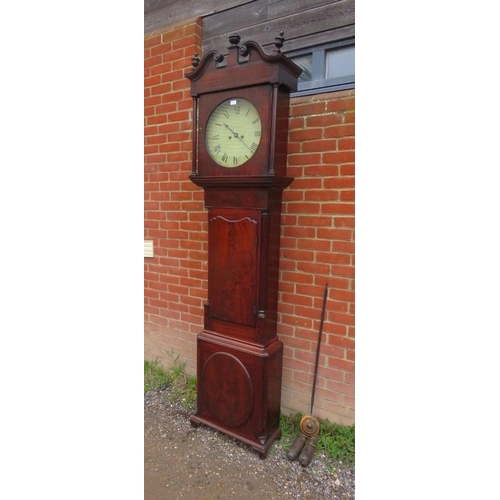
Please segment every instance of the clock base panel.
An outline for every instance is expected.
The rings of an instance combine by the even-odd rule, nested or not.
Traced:
[[[226,338],[215,332],[202,331],[197,337],[197,412],[191,418],[191,423],[195,425],[204,424],[243,442],[249,445],[258,452],[260,458],[265,458],[272,443],[281,436],[279,425],[280,416],[283,345],[277,338],[266,346],[262,346],[239,341],[232,338]]]

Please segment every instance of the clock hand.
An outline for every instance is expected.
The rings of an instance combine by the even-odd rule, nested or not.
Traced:
[[[251,151],[252,151],[250,147],[245,143],[238,133],[233,131],[225,122],[224,125],[231,133],[232,133],[234,137],[238,139]]]

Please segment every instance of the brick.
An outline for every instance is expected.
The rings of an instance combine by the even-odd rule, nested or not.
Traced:
[[[328,189],[345,188],[354,188],[355,184],[355,177],[333,177],[324,179],[324,188]]]
[[[344,125],[337,125],[330,127],[325,128],[324,133],[324,138],[330,138],[353,137],[355,133],[355,125],[346,124]]]
[[[162,63],[162,57],[160,56],[156,56],[152,57],[145,57],[144,62],[144,67],[146,68],[150,68],[157,65]]]
[[[162,134],[160,135],[150,135],[146,137],[145,136],[146,142],[146,144],[160,144],[165,142],[166,140],[166,135]]]
[[[295,238],[289,238],[282,236],[280,240],[280,247],[282,250],[285,249],[293,249],[297,248],[297,239]]]
[[[327,112],[344,111],[349,111],[354,110],[355,106],[355,97],[348,98],[335,100],[328,102],[327,107]]]
[[[162,44],[151,48],[151,56],[161,56],[164,54],[170,53],[172,48],[171,43],[162,43]]]
[[[166,161],[166,155],[164,154],[150,154],[146,156],[145,161],[147,163],[162,163]]]
[[[313,140],[305,142],[302,146],[302,152],[313,152],[334,151],[337,149],[336,145],[336,141],[330,140],[318,140],[312,141]]]
[[[282,249],[282,257],[285,259],[289,259],[295,261],[313,261],[314,257],[314,253],[311,251],[302,250],[288,249]]]
[[[295,179],[294,180],[289,190],[294,191],[308,192],[315,189],[317,190],[322,188],[322,179],[319,177],[303,177]]]
[[[170,162],[181,162],[189,160],[189,154],[186,152],[174,152],[172,153],[168,153],[167,156],[167,161]],[[183,171],[182,178],[186,178],[186,175]]]
[[[311,328],[312,324],[311,320],[308,318],[304,318],[293,315],[287,315],[283,314],[282,316],[282,320],[284,324],[288,324],[294,326],[300,326],[304,328]]]
[[[282,234],[285,236],[296,239],[303,239],[314,238],[316,233],[316,229],[309,227],[286,227],[282,230]]]
[[[191,142],[191,133],[189,132],[178,132],[174,133],[170,133],[168,136],[168,140],[172,142],[176,142],[189,141]]]
[[[144,131],[144,135],[156,135],[158,132],[158,128],[155,124],[154,126],[145,126]]]
[[[187,111],[178,111],[180,112],[170,113],[169,116],[169,120],[170,122],[181,121],[185,121],[189,120],[191,114]]]
[[[349,277],[354,277],[355,274],[354,267],[348,266],[343,266],[340,265],[336,266],[332,266],[332,273],[333,275]]]
[[[352,241],[353,236],[353,231],[349,229],[339,229],[321,228],[317,228],[317,238],[324,238],[330,240]]]
[[[298,216],[298,224],[306,226],[317,226],[330,227],[332,224],[332,217],[306,216]]]
[[[167,93],[169,93],[171,89],[171,84],[169,83],[165,83],[167,84],[154,85],[156,86],[151,87],[151,91],[152,95],[157,95]]]
[[[345,359],[345,349],[337,346],[328,345],[323,343],[321,351],[320,362],[320,366],[325,366],[327,362],[327,359],[332,358],[337,358],[342,360]]]
[[[289,121],[289,134],[293,131],[297,129],[304,129],[305,125],[305,120],[302,116],[297,118],[290,118]]]
[[[353,203],[332,203],[330,204],[325,204],[321,205],[321,213],[326,214],[355,214],[355,207]]]
[[[184,79],[180,79],[182,80],[173,81],[172,86],[172,90],[177,91],[181,91],[182,93],[182,99],[186,100],[188,102],[192,105],[192,100],[190,94],[190,88],[188,80]],[[171,75],[167,75],[170,81],[170,79]]]
[[[288,156],[288,165],[308,165],[312,164],[316,165],[321,162],[321,154],[315,153],[310,153],[306,154],[294,154]]]
[[[355,147],[355,139],[353,138],[339,138],[337,142],[338,146],[338,150],[353,150]]]
[[[330,176],[338,176],[339,167],[335,165],[312,165],[304,167],[304,175],[312,175],[318,177],[322,180]]]
[[[178,151],[180,150],[180,144],[178,143],[168,143],[164,144],[159,145],[159,151],[164,153],[168,153]]]
[[[347,227],[354,228],[355,226],[355,221],[354,217],[335,217],[334,220],[334,226],[337,227]]]
[[[158,129],[159,133],[168,133],[176,131],[180,130],[179,129],[179,123],[172,123],[170,122],[166,123],[161,123]]]
[[[313,302],[311,297],[294,294],[283,293],[281,296],[281,300],[290,304],[298,305],[304,307],[312,307]]]
[[[161,97],[159,96],[152,96],[145,99],[144,102],[145,107],[151,107],[161,103]]]
[[[350,255],[336,253],[332,251],[327,252],[316,252],[316,262],[321,263],[333,264],[350,265],[351,261],[350,260]]]
[[[299,272],[283,272],[282,275],[282,281],[287,281],[296,283],[311,284],[313,283],[313,277],[312,275]]]
[[[348,163],[354,162],[355,156],[355,151],[339,151],[335,152],[323,153],[323,163],[345,163],[350,162]]]
[[[335,241],[332,242],[333,247],[333,251],[335,252],[354,253],[355,246],[355,242]]]
[[[289,142],[301,142],[313,140],[322,139],[323,135],[323,128],[307,128],[303,129],[299,129],[290,131],[289,136]]]
[[[355,199],[355,191],[353,190],[346,190],[340,192],[340,201],[354,201]]]
[[[155,115],[153,116],[149,116],[147,119],[147,125],[159,124],[163,124],[167,120],[167,116],[165,115]],[[161,129],[158,130],[161,131]]]
[[[344,336],[334,335],[328,335],[326,339],[325,338],[325,343],[329,345],[341,347],[347,349],[354,349],[355,345],[355,339]]]
[[[305,116],[316,115],[321,114],[325,112],[326,106],[324,102],[308,102],[304,104],[294,105],[290,106],[290,116],[294,117],[301,116]]]
[[[322,286],[302,284],[297,284],[296,289],[296,293],[308,296],[315,297],[322,297],[324,292],[324,282]]]
[[[159,152],[159,147],[156,145],[149,145],[144,146],[144,153],[145,155],[154,154]]]
[[[345,164],[340,166],[340,175],[345,176],[354,176],[355,174],[355,167],[354,163],[352,164]]]
[[[352,361],[339,359],[337,358],[329,358],[328,361],[328,366],[336,369],[345,371],[346,372],[354,372],[354,364]]]
[[[330,115],[325,115],[311,116],[306,119],[306,127],[326,127],[337,128],[335,127],[330,127],[334,125],[338,126],[343,123],[343,116],[338,114],[328,114]],[[327,135],[324,133],[323,137],[327,138],[332,136]],[[327,128],[323,131],[326,132]]]
[[[170,62],[166,62],[168,63],[164,63],[156,65],[151,67],[151,75],[155,75],[158,79],[158,83],[162,82],[161,81],[161,75],[168,72],[172,70],[172,63]]]
[[[162,42],[165,43],[174,40],[178,39],[184,36],[185,32],[185,30],[184,26],[180,26],[182,27],[177,27],[168,31],[162,35]]]
[[[305,214],[305,213],[312,214],[319,214],[321,205],[318,203],[294,202],[288,202],[288,209],[290,213]]]
[[[323,189],[321,190],[310,190],[305,192],[305,201],[321,201],[325,202],[334,201],[338,201],[339,197],[339,192],[331,189]]]
[[[157,35],[155,36],[149,37],[145,39],[144,44],[144,46],[145,48],[155,46],[161,44],[161,35]]]
[[[151,76],[147,78],[144,79],[144,87],[149,87],[161,84],[161,77],[157,75],[155,76]]]
[[[166,102],[171,105],[171,103],[175,103],[177,106],[177,104],[183,97],[182,98],[183,93],[180,91],[173,92],[171,88],[168,88],[168,93],[162,101],[164,103]],[[170,83],[167,85],[171,85]]]
[[[297,270],[306,273],[310,274],[314,276],[323,275],[327,275],[330,270],[330,265],[315,261],[316,262],[297,261],[296,266]]]
[[[331,242],[327,240],[311,239],[301,239],[297,240],[293,240],[296,242],[297,248],[302,249],[308,249],[316,251],[329,251],[331,247]]]

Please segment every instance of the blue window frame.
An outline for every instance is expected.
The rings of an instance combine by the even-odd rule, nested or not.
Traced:
[[[303,95],[347,89],[351,89],[355,87],[355,46],[354,39],[350,39],[308,48],[285,54],[302,68],[303,72],[298,83],[298,91],[292,95]]]

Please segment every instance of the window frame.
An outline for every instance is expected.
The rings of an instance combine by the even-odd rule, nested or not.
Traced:
[[[332,50],[349,47],[355,47],[355,38],[351,38],[343,40],[297,50],[286,53],[287,57],[293,60],[293,58],[312,54],[311,80],[307,82],[299,82],[297,92],[291,93],[291,97],[298,96],[315,94],[355,88],[355,74],[332,78],[325,78],[326,72],[326,53]]]

